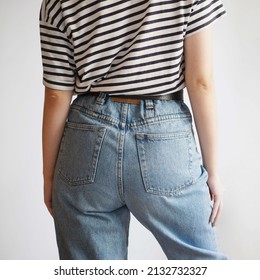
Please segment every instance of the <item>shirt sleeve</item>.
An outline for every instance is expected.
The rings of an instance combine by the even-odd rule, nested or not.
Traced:
[[[73,47],[71,43],[66,35],[60,28],[55,25],[56,20],[52,16],[52,12],[45,3],[54,2],[56,1],[43,1],[43,3],[40,12],[40,28],[41,50],[42,55],[43,75],[43,84],[47,87],[52,89],[63,90],[74,90],[75,84],[75,68]],[[54,8],[55,15],[57,15],[57,10],[56,12],[54,4],[48,6]],[[58,19],[60,23],[61,22],[60,18]]]
[[[208,27],[209,26],[214,22],[221,17],[226,14],[226,12],[222,3],[220,0],[198,0],[193,3],[191,10],[191,13],[189,18],[186,30],[186,34],[185,37],[187,37],[198,32],[204,28]]]

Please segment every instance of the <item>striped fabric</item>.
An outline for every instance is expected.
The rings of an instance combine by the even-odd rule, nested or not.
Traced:
[[[43,82],[46,87],[61,90],[73,90],[75,94],[82,94],[89,91],[131,95],[142,94],[167,94],[185,88],[183,47],[184,39],[207,26],[226,13],[220,0],[188,0],[184,1],[166,0],[43,0],[40,12],[40,28],[43,68]]]

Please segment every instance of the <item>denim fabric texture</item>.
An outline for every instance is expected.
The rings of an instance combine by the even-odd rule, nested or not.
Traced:
[[[101,92],[98,96],[79,95],[72,103],[61,143],[55,171],[53,194],[54,219],[60,259],[110,260],[127,259],[127,255],[130,212],[155,236],[168,259],[225,259],[218,249],[215,231],[209,221],[212,208],[207,182],[208,174],[201,162],[201,156],[197,149],[193,131],[192,118],[189,108],[183,101],[141,100],[139,104],[113,102],[110,98]]]

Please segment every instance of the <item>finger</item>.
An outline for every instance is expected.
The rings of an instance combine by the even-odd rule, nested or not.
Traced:
[[[223,206],[223,202],[221,201],[219,206],[218,209],[217,213],[213,222],[213,226],[215,226],[217,223],[219,218],[222,211]]]
[[[222,199],[218,199],[220,200],[216,201],[214,210],[212,212],[211,223],[212,221],[212,226],[215,226],[221,213],[222,209]]]
[[[48,210],[51,216],[53,217],[53,209],[52,208],[48,208]]]
[[[52,203],[51,201],[47,201],[46,203],[45,201],[45,204],[50,214],[53,216],[53,212]]]
[[[213,201],[214,197],[213,193],[211,191],[209,187],[209,192],[211,201]]]
[[[218,196],[214,196],[214,202],[212,211],[210,221],[213,226],[214,224],[214,222],[216,218],[219,208],[221,200],[220,199]]]

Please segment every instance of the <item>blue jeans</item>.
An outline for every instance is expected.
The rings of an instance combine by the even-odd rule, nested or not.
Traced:
[[[140,100],[140,104],[132,104],[115,102],[101,93],[97,96],[80,95],[72,103],[61,143],[55,171],[53,197],[54,219],[60,259],[127,259],[127,254],[130,212],[155,236],[168,259],[226,259],[218,250],[215,231],[209,221],[212,208],[207,181],[207,172],[201,164],[201,157],[197,149],[192,128],[192,118],[189,109],[183,101]]]

